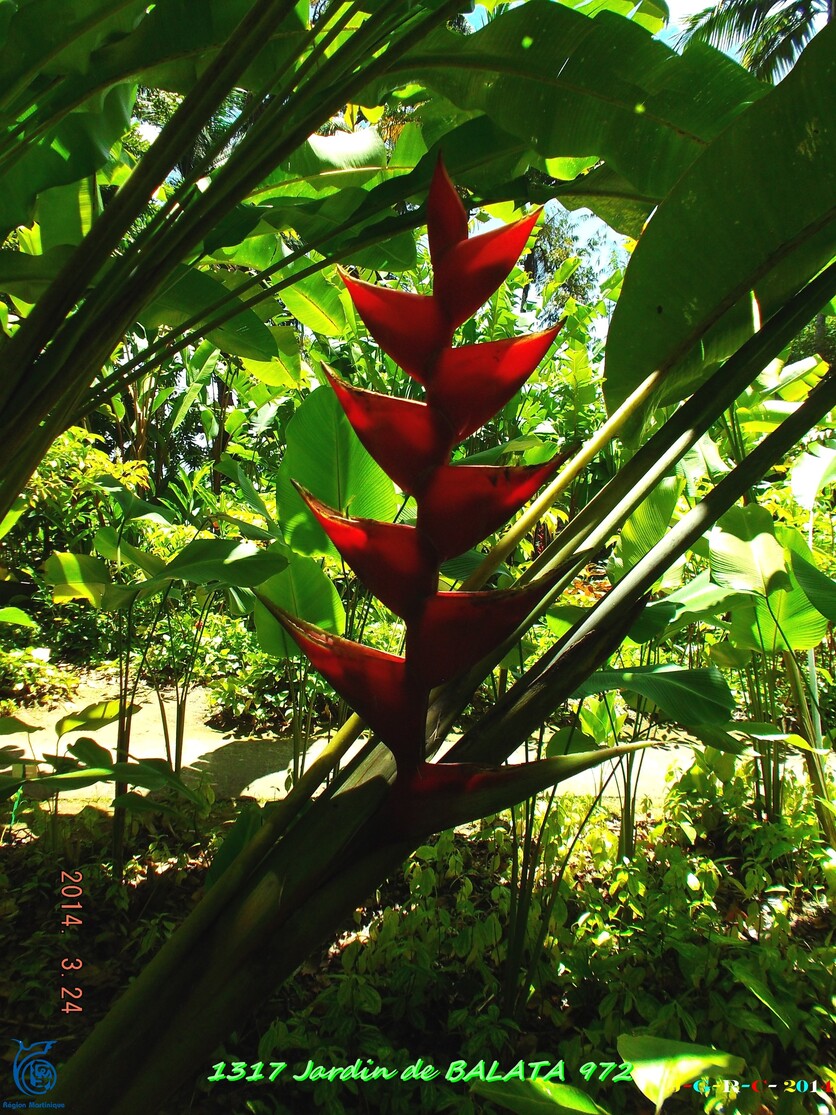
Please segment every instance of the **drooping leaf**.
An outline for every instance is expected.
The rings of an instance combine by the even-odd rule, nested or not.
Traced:
[[[34,732],[42,729],[14,716],[4,716],[0,718],[0,736],[5,735]]]
[[[502,1108],[520,1115],[609,1115],[608,1111],[580,1089],[570,1085],[537,1079],[521,1081],[490,1082],[476,1081],[471,1084],[472,1091]]]
[[[739,981],[761,1002],[767,1007],[780,1024],[785,1033],[789,1033],[795,1030],[802,1016],[795,1004],[788,1002],[780,1002],[759,975],[752,971],[751,966],[742,961],[732,962],[729,966],[735,977]]]
[[[811,604],[831,623],[836,622],[836,583],[802,555],[796,551],[791,551],[790,556],[791,568],[800,587]]]
[[[100,767],[113,765],[113,757],[110,751],[100,745],[94,740],[88,737],[81,737],[68,746],[68,751],[87,766]],[[112,721],[103,720],[94,726],[101,727]],[[132,706],[134,711],[139,706]],[[83,728],[89,726],[85,724]],[[67,730],[76,730],[71,728]]]
[[[14,607],[4,607],[0,609],[0,623],[4,623],[38,629],[40,625],[30,616],[20,608]]]
[[[73,111],[68,111],[62,120],[22,151],[14,163],[3,168],[3,190],[0,196],[0,235],[4,238],[14,227],[32,224],[36,197],[41,191],[79,181],[104,166],[114,145],[128,129],[135,93],[134,85],[125,84],[115,86],[92,97]]]
[[[684,485],[680,478],[670,477],[662,480],[650,495],[627,520],[621,530],[616,544],[607,565],[607,570],[611,583],[616,584],[663,538],[669,527],[680,495]]]
[[[113,527],[101,527],[94,537],[94,545],[97,552],[106,559],[120,563],[129,563],[134,565],[149,576],[154,576],[162,572],[165,567],[165,562],[156,555],[142,550],[120,539],[119,535]]]
[[[76,246],[84,238],[101,212],[101,199],[95,177],[91,176],[65,186],[60,186],[44,191],[39,195],[36,206],[36,220],[39,226],[42,251],[48,251],[57,246]]]
[[[633,1066],[632,1072],[633,1080],[645,1096],[655,1104],[658,1114],[664,1101],[683,1085],[703,1075],[722,1073],[740,1076],[745,1065],[742,1058],[705,1046],[679,1042],[648,1035],[621,1035],[616,1042],[619,1055]]]
[[[719,133],[745,103],[764,95],[768,89],[715,51],[694,45],[681,57],[630,22],[606,12],[591,20],[559,4],[530,0],[465,39],[440,29],[394,68],[441,93],[463,109],[486,113],[500,128],[522,138],[544,156],[599,156],[646,196],[662,199],[707,142]],[[688,95],[695,86],[702,90],[699,100]],[[617,69],[609,63],[614,54],[621,60]]]
[[[714,724],[700,724],[690,723],[687,731],[708,746],[722,752],[737,755],[744,755],[749,749],[749,745],[735,737],[731,732],[738,729],[737,723],[728,724],[722,727]]]
[[[366,185],[386,170],[387,154],[385,145],[374,126],[350,133],[338,132],[328,136],[311,135],[284,164],[271,174],[251,193],[250,197],[261,202],[273,197],[288,194],[295,197],[312,195]]]
[[[765,509],[753,505],[736,509],[737,515],[724,517],[721,524],[713,529],[709,536],[709,543],[712,580],[722,587],[735,592],[753,593],[763,597],[778,589],[789,589],[790,583],[784,552],[776,538],[771,517]]]
[[[728,615],[734,609],[752,602],[748,593],[735,592],[712,583],[710,570],[704,570],[689,582],[660,600],[650,602],[630,632],[630,637],[640,643],[652,638],[660,639],[671,635],[689,624],[697,622],[711,623]]]
[[[281,297],[290,312],[295,318],[314,332],[329,337],[340,337],[345,335],[347,324],[345,314],[337,288],[320,272],[297,280],[293,285],[284,287],[281,292]]]
[[[816,443],[797,460],[792,469],[790,479],[793,497],[800,506],[808,510],[812,510],[819,492],[825,487],[836,480],[836,450]]]
[[[211,888],[262,826],[264,818],[261,807],[252,801],[241,804],[237,818],[225,836],[213,859],[205,878],[204,885],[207,890]]]
[[[827,620],[810,601],[806,592],[794,581],[788,590],[774,590],[766,597],[757,597],[754,608],[735,610],[732,616],[730,639],[735,646],[770,655],[786,650],[801,650],[814,648],[821,642],[827,632]]]
[[[622,690],[637,693],[655,704],[671,719],[681,724],[700,723],[726,723],[735,705],[735,699],[720,671],[713,667],[708,668],[686,669],[670,664],[654,666],[641,666],[630,669],[609,669],[596,672],[575,692],[576,697],[615,690]]]
[[[183,580],[202,585],[217,583],[239,587],[249,587],[259,584],[282,569],[287,563],[283,548],[274,546],[267,549],[260,548],[251,542],[229,539],[214,538],[210,539],[197,539],[187,545],[166,565],[162,576],[167,579]]]
[[[126,520],[131,520],[135,519],[166,524],[171,523],[172,513],[168,508],[142,499],[114,477],[105,474],[96,477],[96,484],[107,493],[119,509]]]
[[[280,467],[277,488],[277,507],[279,520],[286,540],[300,553],[335,554],[333,548],[322,529],[293,486],[294,480],[332,509],[358,518],[393,519],[397,510],[393,484],[364,448],[352,429],[332,391],[325,386],[314,391],[302,403],[287,426],[287,447]]]
[[[257,636],[262,649],[280,658],[299,656],[299,647],[262,601],[267,600],[292,616],[331,632],[338,633],[344,629],[345,615],[342,603],[334,585],[314,559],[290,551],[286,568],[261,584],[254,612]]]
[[[181,266],[174,270],[171,281],[140,314],[140,322],[149,327],[163,325],[175,328],[196,315],[208,312],[215,303],[229,295],[228,289],[211,275],[194,267]],[[224,324],[206,332],[206,338],[223,351],[256,360],[266,361],[278,355],[277,344],[269,329],[252,310],[244,307]]]
[[[53,599],[57,602],[73,599],[85,599],[99,608],[110,580],[106,566],[101,560],[85,555],[79,555],[63,552],[56,552],[47,559],[43,566],[45,579],[53,588]]]
[[[111,585],[104,597],[104,607],[120,611],[138,598],[146,598],[163,591],[176,581],[184,581],[210,588],[246,589],[259,584],[285,567],[288,561],[282,544],[275,543],[267,548],[258,547],[253,542],[236,539],[195,539],[186,545],[167,565],[146,579],[127,586]],[[146,556],[138,552],[131,556],[139,563],[149,564]]]
[[[122,706],[120,699],[90,704],[77,712],[68,714],[58,720],[55,725],[55,731],[58,738],[70,732],[101,728],[116,722],[120,717]],[[124,715],[129,716],[138,711],[140,706],[132,704],[125,708]]]

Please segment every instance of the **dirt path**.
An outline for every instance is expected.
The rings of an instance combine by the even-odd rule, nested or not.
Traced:
[[[208,727],[207,721],[211,715],[207,690],[195,689],[188,698],[183,751],[184,778],[192,783],[209,778],[218,799],[248,795],[262,802],[283,796],[292,752],[289,738],[276,736],[240,737]],[[52,708],[38,707],[21,710],[19,717],[41,729],[34,733],[3,736],[2,744],[16,747],[27,760],[55,752],[57,740],[53,725],[64,715],[81,710],[92,703],[118,699],[118,678],[104,673],[93,673],[83,678],[75,695]],[[167,757],[159,700],[154,690],[141,688],[136,698],[139,709],[132,718],[130,751],[133,759]],[[673,744],[648,749],[642,756],[639,789],[639,802],[646,797],[658,804],[663,800],[668,786],[668,772],[687,768],[692,760],[690,747]],[[106,809],[113,797],[108,783],[101,784],[61,794],[61,812],[76,812],[86,804]],[[609,765],[579,775],[563,784],[564,791],[577,794],[595,794],[609,770]],[[118,728],[115,724],[85,733],[114,753]],[[163,702],[172,738],[174,731],[175,709],[174,693],[164,693]],[[610,782],[605,797],[618,798],[617,777]],[[313,744],[310,759],[321,749],[325,741]],[[66,735],[59,752],[75,737]]]

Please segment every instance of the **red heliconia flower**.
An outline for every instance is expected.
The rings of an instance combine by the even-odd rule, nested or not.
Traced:
[[[515,632],[536,607],[554,578],[502,592],[451,593],[438,591],[439,567],[446,559],[461,554],[502,525],[552,476],[559,459],[528,468],[451,464],[451,452],[511,399],[547,352],[559,329],[501,341],[452,347],[453,334],[503,282],[522,251],[537,220],[538,212],[500,229],[469,238],[466,210],[439,160],[428,199],[428,235],[434,274],[434,293],[422,295],[387,289],[341,274],[357,310],[377,343],[425,389],[425,401],[400,399],[354,387],[325,370],[349,421],[368,451],[404,492],[416,497],[417,517],[414,527],[343,516],[300,488],[308,507],[341,555],[371,592],[406,623],[405,655],[389,655],[325,632],[269,606],[318,669],[394,753],[398,770],[394,800],[411,802],[404,814],[412,816],[428,799],[455,801],[457,795],[483,795],[513,778],[513,770],[485,771],[471,766],[427,764],[424,758],[427,707],[431,689],[470,669]]]

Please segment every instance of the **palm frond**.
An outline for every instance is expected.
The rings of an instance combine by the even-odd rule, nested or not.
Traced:
[[[718,4],[708,7],[686,19],[676,46],[680,47],[692,40],[703,41],[725,51],[742,50],[741,62],[759,78],[772,82],[779,80],[791,67],[805,45],[815,33],[817,19],[828,10],[825,0],[721,0]]]
[[[722,50],[727,50],[743,43],[760,28],[776,6],[776,0],[722,0],[718,4],[708,7],[684,20],[684,29],[679,41],[683,43],[695,39],[706,42]]]
[[[799,2],[770,15],[746,43],[741,61],[751,72],[761,79],[776,82],[790,70],[795,60],[815,33],[814,19],[820,8],[819,4]]]

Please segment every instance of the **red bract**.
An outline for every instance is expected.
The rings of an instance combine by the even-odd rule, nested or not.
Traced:
[[[413,811],[435,795],[440,815],[459,816],[457,798],[484,794],[513,780],[513,772],[428,764],[423,760],[429,690],[468,670],[517,631],[554,580],[504,592],[450,593],[437,591],[440,563],[465,551],[498,528],[525,503],[554,472],[559,459],[529,468],[451,464],[451,451],[509,401],[545,355],[558,329],[502,341],[452,347],[453,333],[502,283],[523,249],[538,217],[536,212],[511,225],[469,238],[465,208],[439,161],[428,198],[428,236],[436,284],[431,295],[412,294],[375,286],[341,273],[356,308],[378,344],[425,388],[425,402],[395,398],[352,387],[329,370],[325,371],[348,419],[368,451],[417,505],[416,525],[391,524],[343,516],[302,490],[303,498],[330,539],[367,588],[405,622],[405,655],[386,654],[324,632],[270,607],[315,665],[393,752],[397,761],[396,800],[411,799]]]

